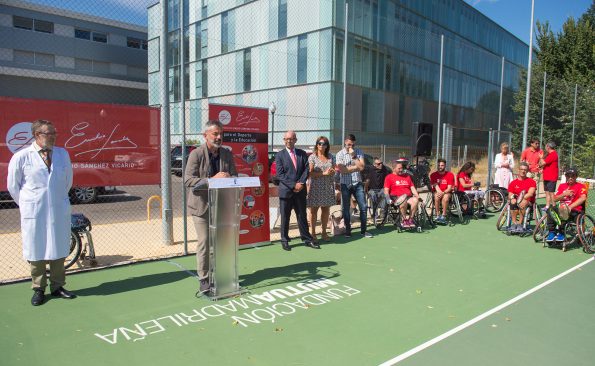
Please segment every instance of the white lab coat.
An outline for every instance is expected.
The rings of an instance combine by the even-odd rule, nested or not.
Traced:
[[[62,259],[69,254],[70,246],[70,222],[71,210],[68,193],[72,185],[73,172],[70,159],[66,150],[62,148],[54,147],[51,156],[51,173],[49,173],[46,165],[39,153],[32,145],[13,155],[9,164],[7,182],[8,189],[13,199],[19,206],[21,221],[21,230],[23,245],[23,259],[30,261]]]

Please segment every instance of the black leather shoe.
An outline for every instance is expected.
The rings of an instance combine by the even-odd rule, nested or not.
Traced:
[[[286,251],[291,251],[291,248],[287,242],[281,242],[282,246],[282,249]]]
[[[67,290],[62,287],[59,288],[51,293],[53,295],[51,296],[60,297],[66,299],[72,299],[76,298],[76,295],[73,293]]]
[[[34,306],[38,306],[43,304],[45,299],[45,295],[43,290],[39,289],[36,289],[35,288],[34,293],[31,299],[31,304]]]
[[[310,241],[306,241],[305,244],[307,246],[314,249],[320,249],[320,246],[315,242]]]

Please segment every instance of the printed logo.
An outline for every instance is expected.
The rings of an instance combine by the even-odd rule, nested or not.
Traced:
[[[231,116],[230,112],[226,110],[223,110],[219,112],[218,118],[220,122],[224,125],[228,125],[231,121]]]
[[[34,139],[34,137],[31,132],[31,122],[19,122],[11,127],[8,131],[5,140],[6,144],[9,149],[13,154],[17,152],[23,148],[30,145]]]

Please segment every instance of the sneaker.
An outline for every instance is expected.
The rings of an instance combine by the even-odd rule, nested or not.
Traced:
[[[363,237],[368,238],[372,238],[375,236],[369,232],[364,232],[366,233],[362,233]]]
[[[347,238],[350,238],[351,237],[351,233],[352,232],[349,231],[345,232],[344,236]]]
[[[546,242],[551,242],[555,241],[555,240],[557,236],[555,232],[549,232],[548,236],[546,238]]]
[[[555,241],[560,242],[564,242],[565,238],[565,235],[562,233],[558,233],[555,238]]]
[[[545,213],[548,211],[549,207],[545,206],[541,208],[541,211]]]
[[[443,225],[447,224],[447,221],[445,217],[443,216],[439,216],[438,221],[439,224],[443,224]]]

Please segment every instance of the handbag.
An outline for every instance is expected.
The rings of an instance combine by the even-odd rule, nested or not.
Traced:
[[[342,211],[340,210],[336,210],[329,215],[329,224],[331,232],[333,236],[341,235],[345,234],[346,230],[345,223],[342,215]]]

